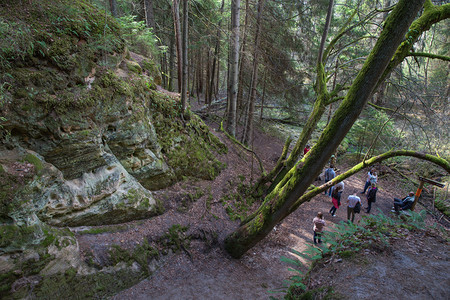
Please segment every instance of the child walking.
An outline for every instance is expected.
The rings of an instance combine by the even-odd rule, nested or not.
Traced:
[[[317,216],[313,219],[313,225],[314,223],[313,231],[314,229],[314,234],[313,238],[314,244],[317,244],[316,239],[317,238],[319,244],[322,242],[321,239],[323,229],[325,226],[325,220],[323,220],[323,216],[322,212],[318,212]]]

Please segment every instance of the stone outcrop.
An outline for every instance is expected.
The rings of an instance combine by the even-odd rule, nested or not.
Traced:
[[[16,49],[19,53],[24,51],[22,60],[9,58],[3,49],[1,64],[7,89],[2,92],[3,101],[0,107],[0,115],[4,117],[1,129],[0,151],[16,151],[20,160],[32,156],[34,165],[38,165],[42,168],[15,193],[5,192],[8,196],[2,202],[7,203],[29,203],[16,209],[1,212],[5,219],[20,224],[30,225],[25,219],[31,220],[36,218],[47,224],[57,226],[97,225],[117,223],[151,216],[163,212],[163,204],[156,201],[150,191],[163,188],[186,176],[213,178],[222,166],[215,158],[213,152],[221,149],[220,144],[197,117],[188,112],[184,113],[188,121],[180,119],[179,101],[156,91],[156,84],[160,82],[161,76],[155,64],[149,59],[127,51],[124,42],[118,35],[118,28],[112,19],[107,19],[110,48],[107,52],[96,47],[96,38],[103,38],[105,24],[93,20],[91,15],[97,13],[96,9],[81,1],[76,1],[73,5],[81,8],[85,12],[75,16],[90,25],[83,28],[69,22],[64,25],[74,31],[81,30],[74,39],[69,30],[62,32],[55,22],[49,22],[50,27],[30,19],[31,15],[11,17],[11,25],[25,32],[44,30],[49,38],[44,49],[39,48],[32,52]],[[3,172],[13,175],[14,160],[3,159]],[[34,6],[34,17],[51,18],[48,14]],[[41,46],[40,36],[30,35],[28,42]],[[55,13],[69,3],[54,7]],[[87,36],[84,28],[89,28],[92,32]],[[25,39],[28,37],[16,35],[15,39]],[[21,45],[23,41],[19,40],[15,45]]]
[[[116,22],[88,2],[79,0],[41,0],[24,8],[12,2],[0,4],[0,131],[0,269],[1,273],[0,294],[12,292],[19,298],[27,296],[41,280],[43,276],[64,276],[70,273],[87,274],[99,271],[87,266],[80,255],[77,242],[67,226],[104,225],[151,217],[164,212],[164,203],[154,198],[151,191],[164,188],[186,177],[211,179],[215,177],[223,166],[216,158],[216,153],[226,150],[199,118],[189,111],[181,112],[179,100],[156,90],[161,83],[161,75],[156,64],[153,60],[128,51]],[[139,278],[140,271],[131,271]]]

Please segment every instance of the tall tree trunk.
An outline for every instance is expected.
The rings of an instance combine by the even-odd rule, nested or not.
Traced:
[[[197,97],[198,101],[200,101],[202,93],[203,93],[203,59],[202,50],[200,49],[198,49],[198,59],[197,70],[198,68],[197,77]]]
[[[214,93],[215,97],[216,100],[219,89],[220,77],[220,57],[221,49],[220,45],[221,37],[221,30],[222,20],[224,9],[224,0],[222,0],[220,11],[220,17],[221,17],[218,24],[218,28],[216,38],[216,45],[217,53],[216,51],[215,55],[217,58],[217,71],[215,89]]]
[[[182,43],[182,69],[181,92],[181,104],[182,112],[184,113],[187,103],[187,92],[188,92],[187,88],[188,66],[188,27],[189,5],[188,0],[183,0],[183,20]]]
[[[209,95],[210,90],[209,86],[210,82],[211,72],[210,60],[211,53],[209,49],[207,49],[207,54],[206,69],[206,73],[205,84],[206,82],[205,91],[205,104],[209,105],[210,103],[211,105],[210,97],[210,93]]]
[[[161,61],[162,80],[162,85],[164,89],[167,89],[167,75],[166,77],[167,71],[167,55],[165,51],[164,53],[162,53],[160,61]]]
[[[218,28],[218,32],[216,36],[216,40],[214,52],[213,57],[212,67],[210,83],[210,92],[209,92],[211,99],[215,93],[215,86],[214,81],[215,83],[216,69],[216,64],[218,60],[218,56],[220,43],[220,31]],[[219,21],[218,27],[220,27],[220,23]]]
[[[177,88],[178,92],[181,92],[182,82],[182,43],[180,35],[181,33],[180,17],[179,10],[179,4],[178,0],[173,0],[172,11],[174,24],[175,40],[176,47],[177,65],[177,69],[178,81],[177,79],[178,84]]]
[[[169,44],[169,67],[168,90],[170,91],[174,91],[174,86],[173,86],[175,75],[174,75],[176,71],[175,70],[174,63],[175,65],[175,56],[176,56],[174,52],[174,40],[173,36],[171,36]]]
[[[383,81],[378,88],[376,93],[374,95],[374,103],[377,105],[382,105],[384,97],[384,96],[387,86],[386,80],[389,78],[387,76],[385,80],[383,80]],[[391,6],[391,0],[386,0],[384,3],[383,8],[386,9]],[[388,11],[385,11],[382,16],[382,21],[384,22],[386,19],[388,15]]]
[[[245,11],[244,26],[242,34],[242,40],[240,53],[241,53],[240,57],[239,68],[240,72],[239,73],[239,85],[237,97],[237,106],[238,110],[243,110],[244,106],[243,94],[244,88],[244,73],[246,72],[243,72],[244,68],[243,67],[246,63],[246,57],[247,59],[246,53],[247,35],[248,21],[250,13],[249,5],[250,1],[251,0],[245,0]]]
[[[335,71],[333,82],[333,86],[332,89],[334,90],[336,86],[337,76],[338,72],[339,60],[337,59],[336,58]],[[329,106],[329,111],[327,119],[327,124],[325,125],[328,125],[330,121],[332,114],[332,102]]]
[[[410,25],[423,5],[425,0],[400,0],[389,16],[375,46],[354,81],[344,100],[338,108],[329,124],[322,134],[317,143],[307,156],[294,168],[289,171],[291,175],[285,184],[280,183],[266,198],[253,217],[226,238],[225,243],[225,248],[233,257],[238,258],[272,231],[273,227],[291,213],[291,209],[307,190],[310,185],[319,174],[333,153],[357,119],[373,92],[395,52],[402,41]]]
[[[258,0],[258,6],[257,17],[255,38],[254,47],[253,67],[252,72],[252,83],[250,93],[250,99],[248,113],[247,117],[247,121],[244,140],[244,144],[250,144],[253,138],[253,117],[255,105],[256,97],[256,93],[258,77],[258,68],[259,48],[259,44],[261,28],[261,22],[262,12],[264,4],[264,0]]]
[[[226,129],[229,134],[234,137],[236,136],[236,103],[238,84],[238,77],[239,69],[238,71],[239,53],[239,30],[240,8],[240,0],[232,0],[231,13],[231,42],[230,40],[231,48],[230,58],[229,93],[229,112],[228,110]]]
[[[267,69],[265,73],[264,72],[264,77],[263,81],[264,83],[263,88],[263,92],[261,101],[260,114],[260,122],[262,121],[263,115],[263,111],[265,99],[266,89],[266,85]]]
[[[116,17],[118,16],[117,11],[117,0],[109,0],[110,8],[112,16]]]
[[[330,25],[333,12],[333,10],[334,0],[330,0],[329,3],[326,20],[325,26],[320,45],[319,49],[318,60],[318,64],[324,63],[323,62],[323,54],[325,46],[326,38],[327,38]]]
[[[153,32],[155,32],[155,22],[153,6],[153,0],[144,0],[144,4],[145,18],[147,27],[152,28],[153,28]]]
[[[190,95],[195,95],[195,91],[197,76],[197,68],[195,67],[196,63],[196,52],[195,52],[190,56],[191,61],[190,65],[191,65],[189,78],[190,77],[192,77],[192,79],[189,91]]]

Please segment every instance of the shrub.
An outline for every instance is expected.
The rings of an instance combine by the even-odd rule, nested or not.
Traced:
[[[121,26],[122,33],[122,37],[126,40],[129,47],[131,51],[138,53],[147,57],[150,57],[156,60],[158,56],[159,52],[157,45],[158,41],[157,37],[153,34],[152,30],[146,26],[144,21],[136,21],[136,16],[129,15],[127,16],[121,17],[118,19]]]

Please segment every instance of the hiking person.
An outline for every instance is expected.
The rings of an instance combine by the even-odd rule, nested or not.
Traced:
[[[304,155],[305,155],[309,152],[311,148],[309,144],[308,143],[304,149]]]
[[[402,199],[394,198],[394,206],[392,211],[391,209],[391,212],[395,212],[398,215],[401,209],[402,210],[407,210],[411,209],[415,199],[415,196],[413,192],[409,192],[408,196],[407,196]]]
[[[331,180],[336,176],[336,174],[334,170],[334,167],[331,163],[329,167],[325,171],[325,183],[326,183]],[[328,194],[331,198],[332,187],[331,187],[327,190],[325,190],[324,194],[326,195],[328,190]]]
[[[317,238],[319,244],[322,243],[321,239],[322,233],[326,223],[325,224],[325,220],[323,220],[323,214],[322,212],[318,212],[316,217],[313,220],[314,227],[313,228],[314,234],[313,238],[314,244],[317,244],[316,239]]]
[[[341,204],[341,195],[343,191],[342,185],[339,185],[339,184],[334,187],[331,197],[332,195],[332,201],[333,205],[329,212],[334,218],[336,215],[336,211],[339,207]]]
[[[368,207],[366,209],[366,213],[370,213],[371,207],[373,205],[371,204],[376,202],[376,196],[377,190],[376,183],[371,183],[371,186],[368,191],[367,194]]]
[[[361,199],[355,194],[357,193],[356,190],[353,194],[348,196],[347,205],[347,220],[350,220],[350,216],[351,218],[351,222],[354,222],[355,214],[356,211],[357,213],[357,209],[355,209],[357,205],[361,206]]]
[[[333,187],[332,186],[333,191],[332,189],[332,195],[335,188],[340,187],[340,192],[342,193],[344,190],[345,185],[344,181],[341,181],[338,183]]]
[[[365,194],[368,187],[370,186],[371,182],[373,182],[377,183],[377,176],[376,172],[374,168],[370,169],[367,175],[365,183],[364,189],[361,193],[361,194]]]

